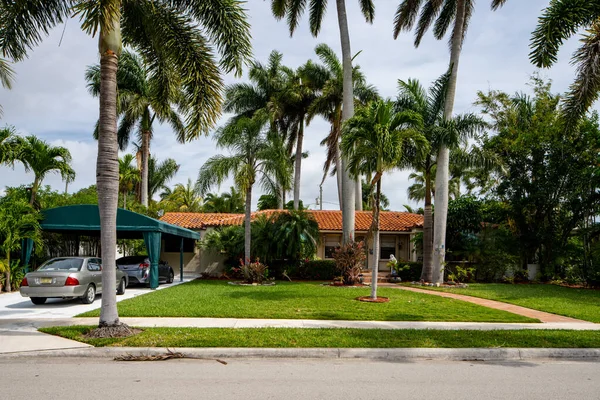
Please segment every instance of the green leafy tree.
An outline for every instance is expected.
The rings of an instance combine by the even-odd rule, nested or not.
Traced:
[[[167,183],[175,176],[178,171],[180,166],[174,159],[170,158],[164,160],[160,162],[151,156],[149,159],[148,168],[148,195],[151,202],[153,198],[160,191],[167,189]]]
[[[415,47],[419,47],[422,39],[427,31],[433,26],[434,37],[439,40],[443,39],[451,27],[450,46],[450,71],[443,106],[443,118],[449,121],[453,115],[458,75],[459,64],[463,45],[475,6],[475,0],[402,0],[397,10],[394,21],[394,39],[403,30],[409,31],[415,28]],[[448,192],[450,155],[449,148],[442,142],[438,149],[437,160],[435,200],[436,210],[434,217],[434,256],[433,260],[434,280],[440,284],[443,280],[443,266],[445,258],[445,247],[446,228],[449,196]],[[491,0],[491,10],[496,10],[504,5],[507,0]]]
[[[203,211],[213,213],[243,213],[244,211],[245,203],[244,194],[237,190],[232,185],[229,192],[225,192],[221,194],[209,193],[205,196],[204,201]],[[277,199],[275,199],[275,208],[277,203]]]
[[[264,185],[270,181],[272,176],[280,174],[287,166],[287,161],[282,153],[280,144],[273,142],[273,136],[263,129],[267,116],[262,113],[251,118],[239,118],[235,124],[229,124],[217,131],[215,137],[218,148],[230,150],[230,155],[219,155],[211,157],[200,169],[197,183],[200,188],[201,193],[205,193],[214,185],[221,185],[227,177],[232,176],[237,187],[245,193],[245,264],[249,263],[251,255],[251,217],[252,189],[259,180]]]
[[[410,111],[396,113],[394,102],[380,100],[358,110],[357,114],[345,124],[341,145],[341,149],[349,161],[349,168],[354,175],[363,174],[372,175],[371,185],[376,187],[373,211],[373,221],[370,229],[373,233],[373,276],[371,294],[372,299],[377,299],[377,286],[379,251],[379,224],[382,178],[384,174],[404,165],[411,159],[418,159],[427,154],[428,146],[426,138],[420,134],[418,129],[422,123],[421,117],[417,114]]]
[[[374,202],[374,195],[373,197],[375,187],[371,185],[370,180],[363,180],[361,188],[362,188],[362,192],[363,210],[372,210]],[[387,196],[383,193],[381,193],[380,198],[380,209],[386,211],[389,207],[389,200]]]
[[[126,154],[125,156],[119,159],[119,186],[120,190],[123,195],[123,208],[127,210],[127,197],[134,189],[136,183],[140,181],[139,171],[132,164],[135,157],[131,154]]]
[[[553,0],[544,11],[532,36],[530,59],[537,67],[549,68],[557,62],[559,50],[564,41],[578,33],[582,29],[586,29],[581,40],[581,45],[572,56],[572,62],[576,67],[576,78],[564,100],[564,111],[567,129],[574,128],[596,100],[600,94],[600,64],[598,60],[600,56],[600,0]]]
[[[417,179],[417,183],[409,188],[409,198],[418,201],[424,200],[423,260],[423,268],[421,279],[430,282],[443,279],[443,272],[433,260],[434,253],[432,199],[432,195],[437,194],[437,171],[439,159],[440,149],[444,148],[454,153],[460,149],[460,144],[465,145],[466,141],[485,126],[484,121],[472,114],[466,114],[449,118],[445,118],[445,103],[450,82],[450,73],[443,75],[434,82],[428,91],[422,86],[418,80],[398,81],[398,96],[396,100],[396,109],[402,111],[411,111],[420,115],[423,121],[420,131],[427,139],[430,149],[424,158],[411,160],[409,167],[418,173],[410,175],[410,179]],[[454,181],[455,190],[458,191],[459,183]]]
[[[58,172],[64,180],[72,180],[75,176],[75,172],[70,165],[72,160],[71,155],[68,149],[64,147],[50,145],[46,142],[37,138],[36,136],[30,135],[23,139],[20,152],[18,158],[23,164],[26,170],[34,172],[34,181],[31,190],[30,204],[34,205],[37,192],[48,173]]]
[[[250,56],[251,50],[249,26],[241,0],[105,0],[31,0],[26,2],[0,2],[0,53],[9,60],[20,61],[26,57],[28,50],[40,43],[49,32],[74,14],[80,17],[82,31],[93,36],[98,35],[101,82],[99,101],[100,105],[98,137],[97,184],[101,229],[102,258],[105,265],[115,265],[116,241],[116,215],[119,195],[117,121],[118,117],[117,96],[117,77],[118,59],[124,44],[139,52],[151,72],[167,80],[182,80],[187,104],[191,104],[196,112],[184,115],[188,133],[184,139],[190,140],[209,130],[215,123],[220,113],[222,81],[221,71],[240,73],[243,64]],[[103,292],[99,326],[117,329],[121,326],[116,305],[115,268],[103,268]],[[214,50],[221,56],[218,61]]]
[[[197,183],[193,183],[191,179],[189,179],[185,185],[180,183],[175,185],[174,189],[167,195],[163,197],[162,203],[168,211],[191,212],[198,212],[202,211],[202,205],[201,188]]]
[[[342,87],[343,101],[341,122],[343,123],[354,115],[354,103],[352,55],[345,0],[336,0],[336,7],[338,19],[342,57],[343,83]],[[340,195],[343,220],[343,244],[354,241],[355,207],[362,208],[362,201],[360,197],[362,191],[358,190],[358,201],[356,200],[357,194],[354,182],[351,178],[344,158],[337,173],[342,175],[342,197]],[[306,0],[272,0],[272,11],[276,18],[281,19],[285,17],[292,36],[299,23],[299,21],[306,8]],[[316,37],[320,32],[328,1],[324,0],[312,0],[309,9],[309,24],[312,35]],[[359,0],[361,11],[367,22],[372,23],[374,18],[375,8],[372,0]]]
[[[12,127],[7,127],[3,128],[0,128],[0,165],[4,165],[13,166],[15,161],[17,161],[20,156],[20,154],[22,147],[22,139],[16,135],[15,129]]]

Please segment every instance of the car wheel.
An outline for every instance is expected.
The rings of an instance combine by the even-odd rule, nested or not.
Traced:
[[[126,284],[125,278],[122,278],[117,289],[117,295],[121,295],[125,294]]]
[[[31,297],[30,300],[31,300],[33,304],[38,305],[44,304],[46,302],[47,298],[45,297]]]
[[[168,284],[173,283],[174,279],[174,272],[171,270],[169,273],[169,278],[168,276],[167,282]]]
[[[84,294],[81,299],[82,303],[85,304],[89,304],[93,303],[95,299],[96,291],[94,286],[90,284],[87,288]]]

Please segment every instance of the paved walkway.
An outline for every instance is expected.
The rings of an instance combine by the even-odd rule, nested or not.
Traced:
[[[543,323],[565,323],[594,324],[590,322],[540,311],[498,301],[453,293],[443,292],[391,284],[381,283],[380,287],[392,288],[431,295],[436,295],[442,297],[460,300],[486,307],[499,310],[505,311],[523,316],[540,320]]]

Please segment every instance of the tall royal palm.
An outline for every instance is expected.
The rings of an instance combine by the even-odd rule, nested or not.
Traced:
[[[72,160],[70,152],[67,148],[59,146],[53,146],[44,141],[37,138],[36,136],[30,135],[23,139],[18,160],[22,162],[26,170],[34,172],[34,180],[31,190],[30,205],[34,205],[37,192],[47,174],[55,172],[59,173],[64,180],[72,181],[75,176],[75,172],[70,165]]]
[[[222,184],[227,177],[232,176],[237,187],[241,189],[245,194],[245,263],[250,262],[251,252],[251,217],[252,191],[255,184],[259,181],[264,185],[268,183],[272,177],[278,174],[287,167],[287,160],[285,160],[285,153],[281,153],[281,145],[273,143],[274,136],[264,127],[268,117],[265,113],[260,113],[251,118],[245,117],[237,119],[234,124],[228,124],[216,132],[215,137],[218,148],[229,150],[230,155],[219,155],[211,157],[200,169],[198,180],[198,184],[202,193],[206,193],[212,186]]]
[[[436,271],[433,261],[433,237],[432,194],[437,195],[437,185],[433,186],[437,179],[436,169],[438,169],[440,149],[443,147],[452,151],[456,150],[470,136],[483,127],[483,121],[471,114],[467,114],[448,119],[445,116],[445,101],[450,82],[450,72],[437,79],[428,91],[417,80],[399,81],[398,94],[396,105],[397,111],[411,111],[420,115],[423,121],[421,132],[427,139],[429,143],[429,151],[422,159],[415,159],[406,166],[421,173],[423,177],[422,194],[424,201],[423,264],[421,279],[431,283],[441,271]],[[417,200],[418,193],[412,194],[411,199]],[[436,203],[436,214],[438,212]]]
[[[451,119],[453,115],[459,64],[462,48],[475,5],[475,0],[402,0],[396,12],[394,23],[394,38],[396,38],[402,30],[411,31],[416,23],[415,36],[415,47],[419,46],[423,37],[432,25],[434,36],[439,40],[443,39],[451,26],[452,28],[450,43],[450,77],[444,105],[444,119]],[[435,274],[434,278],[438,283],[443,281],[443,266],[445,259],[445,242],[448,205],[449,157],[449,148],[443,145],[439,148],[437,159],[435,202],[436,211],[434,218],[434,258],[433,263]],[[503,6],[506,0],[491,0],[491,6],[494,11]]]
[[[343,66],[336,53],[326,44],[320,44],[314,49],[321,63],[321,65],[310,61],[302,67],[302,76],[308,86],[318,91],[318,95],[309,108],[307,116],[307,122],[311,121],[316,115],[320,115],[330,123],[330,131],[327,137],[321,142],[327,146],[327,154],[324,166],[324,180],[333,164],[335,167],[340,207],[342,207],[342,174],[337,172],[342,170],[339,143],[341,138],[343,101]],[[354,105],[365,105],[370,101],[376,100],[379,96],[375,87],[366,83],[366,79],[359,66],[355,65],[352,69]]]
[[[372,175],[371,186],[376,185],[371,231],[373,232],[373,258],[371,295],[372,299],[377,299],[377,288],[378,266],[380,250],[379,243],[379,221],[382,178],[384,173],[389,172],[406,164],[409,160],[418,159],[427,153],[428,145],[426,138],[419,132],[419,128],[422,123],[420,116],[412,111],[396,112],[394,102],[379,100],[366,107],[359,109],[355,116],[346,123],[342,137],[341,150],[348,160],[349,169],[354,176],[361,174]]]
[[[574,35],[584,27],[586,31],[581,40],[581,46],[577,49],[572,58],[572,63],[577,66],[577,75],[564,101],[564,110],[567,129],[575,126],[598,98],[600,94],[600,0],[554,0],[545,10],[532,37],[530,59],[538,67],[551,67],[557,60],[558,52],[563,42]]]
[[[82,31],[99,38],[98,46],[100,58],[99,133],[96,177],[101,227],[101,243],[103,263],[107,266],[102,273],[103,293],[99,326],[117,330],[121,326],[116,305],[116,292],[115,265],[116,243],[116,217],[118,197],[117,84],[118,57],[124,44],[138,51],[152,72],[166,80],[177,79],[182,81],[187,103],[202,111],[183,115],[187,128],[186,140],[196,137],[212,127],[220,114],[222,81],[220,66],[225,72],[234,71],[240,73],[251,52],[249,26],[240,0],[29,0],[25,1],[4,1],[0,3],[0,56],[16,61],[24,59],[29,49],[38,44],[49,31],[75,14],[80,17]],[[219,62],[213,49],[221,55]]]
[[[179,142],[185,142],[187,135],[186,128],[178,112],[180,110],[188,113],[201,112],[202,110],[193,109],[199,104],[186,104],[182,81],[178,79],[162,79],[165,77],[152,73],[150,68],[146,66],[142,57],[130,51],[124,51],[119,58],[117,76],[118,100],[117,104],[119,113],[121,117],[117,133],[120,150],[125,150],[131,137],[136,129],[139,137],[141,159],[140,172],[140,199],[143,206],[148,207],[149,193],[149,174],[150,142],[154,129],[154,123],[156,119],[161,123],[169,123]],[[101,78],[99,65],[92,65],[86,71],[86,78],[91,95],[98,97],[100,93],[100,82]],[[98,129],[93,134],[98,139]]]
[[[354,100],[352,76],[352,56],[345,0],[336,0],[336,5],[342,54],[343,76],[343,96],[342,123],[354,115]],[[347,167],[347,161],[342,158],[342,168],[337,173],[342,175],[342,190],[343,242],[347,243],[354,239],[354,234],[356,198],[355,185],[349,174]],[[300,19],[306,8],[307,0],[272,0],[272,11],[276,18],[280,19],[286,17],[291,36],[299,24]],[[310,31],[315,38],[319,34],[325,14],[328,0],[311,0],[309,10]],[[373,0],[358,0],[362,12],[367,22],[372,23],[374,16],[374,7]],[[359,197],[358,201],[362,207],[362,201]]]

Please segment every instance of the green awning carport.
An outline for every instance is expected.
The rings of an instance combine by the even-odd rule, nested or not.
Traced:
[[[183,248],[184,240],[200,240],[200,235],[196,232],[157,220],[144,215],[123,209],[117,209],[117,239],[144,239],[151,265],[150,272],[150,285],[152,289],[158,287],[158,266],[161,249],[161,239],[178,239],[180,243],[180,279],[183,280]],[[43,219],[40,225],[43,231],[81,236],[100,236],[100,221],[98,205],[75,205],[42,210]],[[25,266],[29,263],[32,244],[27,242],[22,246],[24,250],[22,256]]]

